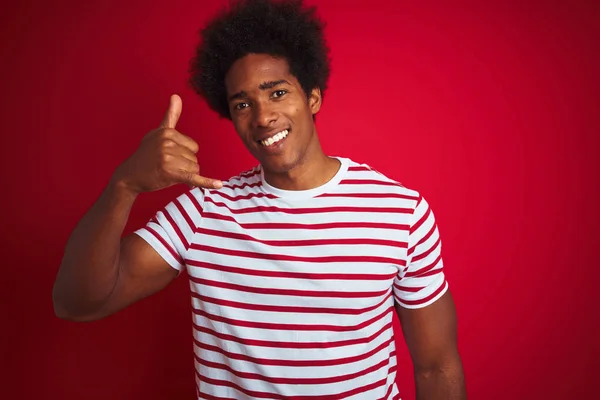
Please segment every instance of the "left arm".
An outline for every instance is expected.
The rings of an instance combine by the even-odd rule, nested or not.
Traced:
[[[465,382],[461,360],[457,348],[457,330],[455,305],[444,273],[441,238],[433,212],[424,198],[420,195],[411,217],[407,247],[407,260],[406,267],[400,270],[393,286],[396,308],[407,346],[413,362],[416,387],[417,400],[466,400]]]
[[[413,362],[417,400],[466,400],[465,382],[461,360],[457,349],[456,326],[456,315],[455,308],[451,293],[448,289],[438,300],[426,307],[415,309],[407,309],[396,303],[396,310],[398,314],[407,346]]]

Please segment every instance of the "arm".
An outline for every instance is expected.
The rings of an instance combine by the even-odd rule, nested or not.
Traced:
[[[400,304],[396,304],[396,308],[401,324],[404,336],[413,362],[417,400],[466,400],[465,382],[462,365],[457,347],[456,332],[456,316],[454,303],[450,291],[448,290],[438,300],[426,307],[414,309],[403,308]]]
[[[396,308],[410,354],[413,362],[416,386],[417,400],[466,400],[465,385],[461,361],[458,353],[456,339],[456,311],[444,272],[442,253],[442,242],[434,214],[428,203],[422,196],[418,196],[418,200],[410,220],[410,225],[408,238],[406,267],[400,270],[393,287],[396,303]]]
[[[64,256],[53,288],[53,302],[56,315],[60,318],[77,321],[86,321],[100,319],[112,314],[133,303],[158,291],[168,285],[177,275],[177,271],[164,261],[153,248],[137,235],[133,234],[121,239],[123,231],[136,196],[119,182],[111,182],[96,202],[75,228],[66,246]]]
[[[199,168],[196,157],[198,146],[192,139],[176,131],[175,126],[181,113],[181,99],[177,96],[172,96],[169,108],[159,128],[146,135],[137,151],[116,170],[110,183],[97,201],[79,223],[69,238],[61,265],[56,278],[53,290],[53,302],[56,315],[62,318],[78,321],[86,321],[100,319],[120,310],[125,307],[164,288],[177,276],[178,272],[146,241],[136,234],[122,238],[124,228],[135,200],[140,193],[158,190],[180,183],[207,188],[220,188],[222,182],[198,176]]]

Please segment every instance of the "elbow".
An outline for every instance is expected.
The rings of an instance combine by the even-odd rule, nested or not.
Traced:
[[[89,322],[93,321],[101,319],[92,315],[84,314],[80,314],[71,312],[62,307],[55,302],[54,305],[54,313],[56,317],[62,320],[72,322]]]
[[[69,306],[69,303],[65,301],[59,296],[55,290],[52,295],[53,307],[54,313],[56,317],[62,320],[73,322],[88,322],[96,320],[101,318],[97,317],[88,313],[84,313],[79,310],[75,307]]]
[[[436,380],[439,376],[443,376],[449,378],[461,377],[463,375],[462,368],[461,364],[456,364],[452,365],[448,365],[431,367],[423,368],[414,368],[414,374],[418,381],[427,381]]]
[[[82,320],[76,316],[75,315],[70,313],[62,306],[58,302],[54,301],[53,303],[54,313],[57,318],[67,321],[75,322],[79,322]]]
[[[61,302],[54,297],[53,300],[53,308],[55,316],[60,319],[67,321],[76,322],[80,322],[82,321],[81,317],[75,314],[70,312]]]
[[[453,353],[453,354],[433,360],[429,360],[429,362],[423,363],[415,363],[414,370],[415,375],[426,380],[440,374],[448,376],[461,376],[463,372],[462,362],[458,353]]]
[[[447,359],[440,361],[434,361],[425,365],[415,366],[415,381],[417,393],[421,393],[420,398],[444,398],[460,400],[467,400],[465,380],[462,364],[460,358],[455,358]],[[440,393],[444,393],[444,397],[440,397]]]

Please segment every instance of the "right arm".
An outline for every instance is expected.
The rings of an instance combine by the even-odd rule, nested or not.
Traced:
[[[148,134],[134,155],[119,167],[100,197],[78,224],[69,238],[53,290],[53,302],[56,315],[61,318],[76,321],[89,321],[104,318],[160,290],[169,284],[178,274],[147,242],[136,234],[122,237],[132,206],[140,193],[157,190],[179,183],[216,189],[222,184],[218,181],[198,176],[199,168],[195,155],[199,148],[192,139],[177,132],[175,126],[181,112],[181,99],[177,96],[173,96],[167,113],[160,128]]]
[[[75,228],[66,246],[64,256],[54,285],[53,300],[56,315],[61,318],[77,321],[97,320],[112,314],[137,301],[154,293],[167,286],[177,275],[177,271],[173,268],[144,240],[134,233],[122,238],[123,231],[136,196],[119,182],[111,182],[96,202]]]

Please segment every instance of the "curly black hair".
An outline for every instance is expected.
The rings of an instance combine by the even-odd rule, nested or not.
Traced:
[[[195,92],[207,100],[208,106],[224,118],[231,119],[226,93],[225,76],[234,62],[238,59],[250,53],[262,53],[286,59],[289,65],[291,73],[297,78],[307,97],[314,88],[320,88],[322,97],[326,89],[330,71],[329,49],[324,38],[324,23],[316,16],[316,7],[305,7],[301,0],[282,1],[270,0],[239,0],[223,11],[208,24],[200,33],[201,41],[190,64],[190,83]]]

